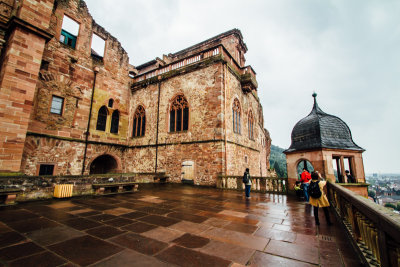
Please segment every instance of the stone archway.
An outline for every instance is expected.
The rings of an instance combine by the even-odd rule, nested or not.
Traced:
[[[118,168],[118,164],[116,160],[113,156],[105,154],[98,157],[94,160],[92,162],[90,166],[90,174],[100,174],[117,172]]]
[[[313,164],[309,161],[305,159],[300,159],[302,160],[299,160],[296,166],[296,170],[297,170],[298,177],[300,177],[300,175],[303,171],[304,168],[306,168],[309,173],[313,172],[315,170]]]

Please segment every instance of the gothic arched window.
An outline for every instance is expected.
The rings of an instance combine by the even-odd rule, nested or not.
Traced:
[[[170,114],[170,132],[188,131],[189,117],[189,108],[188,103],[184,96],[182,95],[178,95],[180,96],[175,97],[171,105]]]
[[[99,109],[97,121],[96,130],[103,131],[105,131],[106,127],[106,124],[108,113],[107,107],[103,106]]]
[[[254,118],[251,110],[249,111],[248,122],[248,133],[249,139],[254,140]]]
[[[111,127],[110,132],[113,133],[117,134],[118,133],[119,123],[119,112],[118,110],[114,110],[114,112],[112,114]]]
[[[133,126],[133,130],[132,135],[134,137],[144,136],[145,134],[145,128],[146,122],[145,109],[142,107],[144,106],[138,106],[134,114]]]
[[[241,111],[240,104],[238,100],[239,99],[235,99],[233,103],[233,129],[235,133],[239,133],[240,135],[241,131],[240,129],[241,127]]]

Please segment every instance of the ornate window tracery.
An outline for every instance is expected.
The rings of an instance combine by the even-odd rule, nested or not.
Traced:
[[[183,95],[178,95],[172,102],[170,112],[170,132],[188,131],[189,117],[189,107],[188,103],[186,99]]]
[[[145,134],[146,118],[145,111],[144,107],[140,105],[141,106],[138,106],[134,114],[133,127],[132,137],[137,137],[144,136]]]
[[[241,132],[241,111],[240,104],[238,99],[235,99],[233,103],[233,131],[240,134]]]

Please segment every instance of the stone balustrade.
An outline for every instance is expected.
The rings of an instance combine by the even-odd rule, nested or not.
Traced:
[[[366,266],[400,266],[400,216],[362,196],[358,195],[347,189],[337,184],[332,183],[328,183],[328,195],[331,203],[337,216],[344,226],[349,237],[352,242],[355,249]]]
[[[265,177],[257,177],[251,176],[252,184],[252,191],[266,193],[270,193],[287,194],[288,184],[287,178]],[[219,176],[217,179],[217,188],[228,189],[240,190],[244,190],[244,185],[242,181],[243,176]]]

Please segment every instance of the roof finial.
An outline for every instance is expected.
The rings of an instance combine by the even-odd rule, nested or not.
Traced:
[[[317,93],[315,93],[315,90],[312,95],[314,99],[314,103],[313,108],[314,111],[318,111],[319,109],[316,99],[317,95]]]

